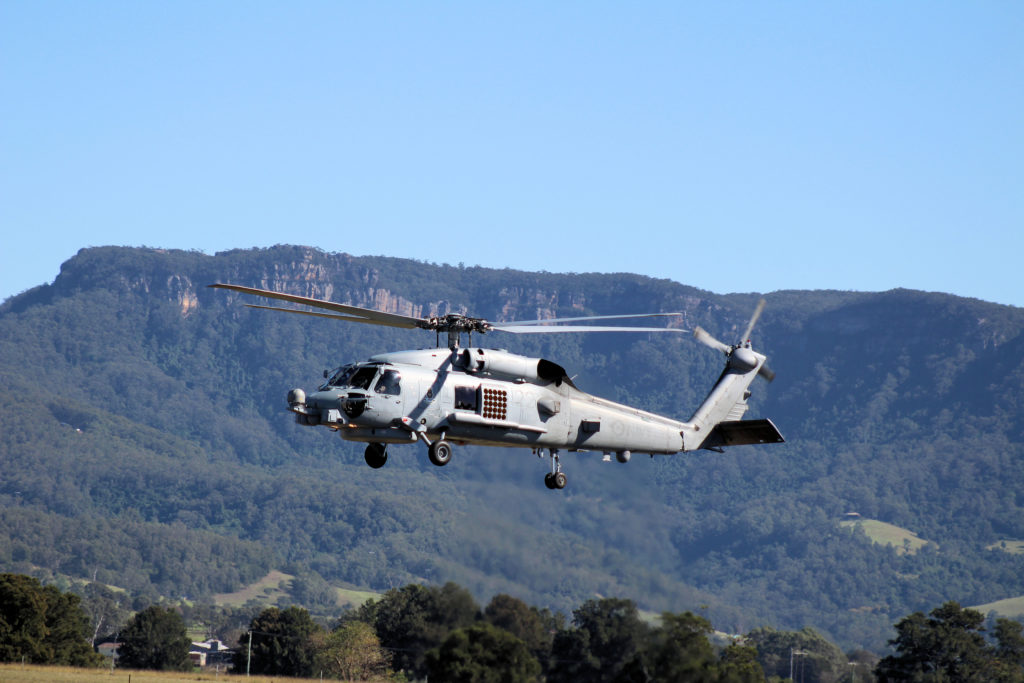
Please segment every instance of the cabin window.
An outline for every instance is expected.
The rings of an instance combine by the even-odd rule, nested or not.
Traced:
[[[476,386],[455,386],[455,409],[464,410],[476,411],[478,407],[478,391]]]
[[[385,370],[381,375],[374,388],[375,392],[381,394],[400,395],[400,373],[395,370]]]

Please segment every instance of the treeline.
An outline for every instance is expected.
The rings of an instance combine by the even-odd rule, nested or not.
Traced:
[[[632,600],[594,597],[572,612],[571,619],[501,593],[481,608],[466,589],[450,582],[442,587],[406,584],[343,614],[327,628],[299,606],[263,608],[237,636],[233,673],[367,681],[436,680],[450,681],[569,682],[691,681],[741,683],[789,679],[827,683],[859,680],[1024,682],[1024,627],[1018,622],[999,618],[986,629],[984,615],[950,601],[926,614],[916,612],[896,623],[891,654],[880,660],[865,650],[846,654],[811,628],[789,632],[760,627],[739,638],[715,633],[708,619],[691,613],[663,613],[654,621],[643,618]],[[0,660],[96,667],[105,661],[89,644],[97,614],[112,616],[98,607],[113,596],[103,590],[88,597],[89,616],[78,597],[23,575],[1,574],[0,579]],[[119,667],[186,671],[192,668],[183,609],[150,604],[115,627],[120,648]]]
[[[451,583],[436,588],[413,584],[392,590],[343,616],[331,630],[320,628],[303,608],[268,608],[251,622],[252,645],[239,643],[234,670],[276,675],[313,676],[320,674],[350,680],[378,680],[397,676],[417,680],[470,681],[640,681],[761,681],[765,679],[754,646],[730,644],[716,652],[710,641],[711,623],[691,613],[662,615],[656,626],[643,621],[633,601],[611,598],[589,600],[573,612],[572,621],[504,594],[495,596],[482,610],[466,589]]]
[[[304,607],[266,608],[259,612],[238,639],[234,663],[234,672],[303,677],[321,676],[346,680],[545,681],[662,680],[764,681],[755,646],[730,644],[717,652],[707,637],[713,632],[707,619],[691,614],[663,614],[656,626],[643,621],[633,601],[612,598],[590,600],[574,612],[571,624],[565,624],[565,616],[531,606],[511,596],[497,595],[482,610],[467,590],[450,582],[440,588],[411,584],[390,591],[341,616],[330,629],[322,627]],[[0,576],[0,660],[96,667],[106,661],[89,646],[96,631],[79,597],[22,575],[4,574]],[[106,623],[120,644],[119,667],[190,671],[189,644],[181,609],[150,604],[119,624]],[[94,621],[113,596],[103,589],[88,598]]]
[[[568,623],[563,615],[540,609],[508,595],[498,594],[481,610],[464,588],[451,583],[438,588],[412,584],[390,591],[341,617],[331,630],[319,627],[303,608],[268,608],[251,621],[248,643],[239,642],[234,671],[309,677],[319,675],[352,680],[416,679],[454,681],[545,681],[549,683],[672,682],[740,683],[791,680],[824,683],[851,681],[974,681],[990,683],[1024,683],[1024,627],[1018,622],[999,617],[986,631],[984,615],[951,601],[925,615],[917,611],[894,625],[898,636],[888,642],[894,652],[882,659],[863,649],[845,654],[815,630],[781,631],[762,626],[738,638],[714,632],[708,619],[691,613],[662,613],[654,622],[642,618],[634,601],[617,598],[594,598],[574,610]]]

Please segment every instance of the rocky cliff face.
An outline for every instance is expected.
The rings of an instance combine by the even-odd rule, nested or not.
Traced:
[[[431,270],[430,283],[446,283],[448,287],[419,288],[392,275],[383,278],[381,267],[373,258],[359,258],[344,254],[329,254],[314,248],[282,246],[269,249],[231,251],[209,256],[188,252],[154,249],[120,250],[106,247],[86,249],[64,265],[49,294],[64,294],[99,286],[159,297],[175,303],[183,316],[190,316],[202,302],[206,286],[214,282],[230,282],[415,317],[425,317],[457,313],[486,317],[495,321],[540,319],[625,312],[608,310],[608,297],[594,297],[569,276],[507,272],[508,277],[492,288],[480,281],[481,269],[464,269],[416,264],[416,268]],[[685,295],[670,303],[687,317],[672,323],[687,328],[691,319],[718,307],[703,296]],[[640,292],[630,312],[651,312],[651,305],[665,305]],[[475,298],[487,300],[486,310],[470,310],[469,301]],[[641,279],[641,289],[654,281]],[[442,288],[441,296],[431,293]],[[493,280],[494,270],[486,273]]]

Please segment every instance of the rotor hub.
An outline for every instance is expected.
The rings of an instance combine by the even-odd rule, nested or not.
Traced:
[[[752,370],[758,365],[758,360],[753,351],[749,348],[741,346],[734,349],[729,356],[729,365],[731,368],[745,372]]]
[[[435,330],[439,332],[467,332],[486,333],[492,329],[492,325],[485,320],[478,318],[474,318],[458,314],[449,314],[442,316],[437,316],[429,318],[423,321],[421,326],[425,329]]]

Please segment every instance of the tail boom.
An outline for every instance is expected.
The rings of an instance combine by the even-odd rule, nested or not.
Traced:
[[[703,403],[685,425],[683,436],[685,451],[701,449],[716,449],[726,446],[784,442],[783,438],[771,420],[741,420],[748,408],[747,400],[750,395],[749,386],[761,372],[767,357],[746,347],[741,362],[730,362],[725,369]]]

